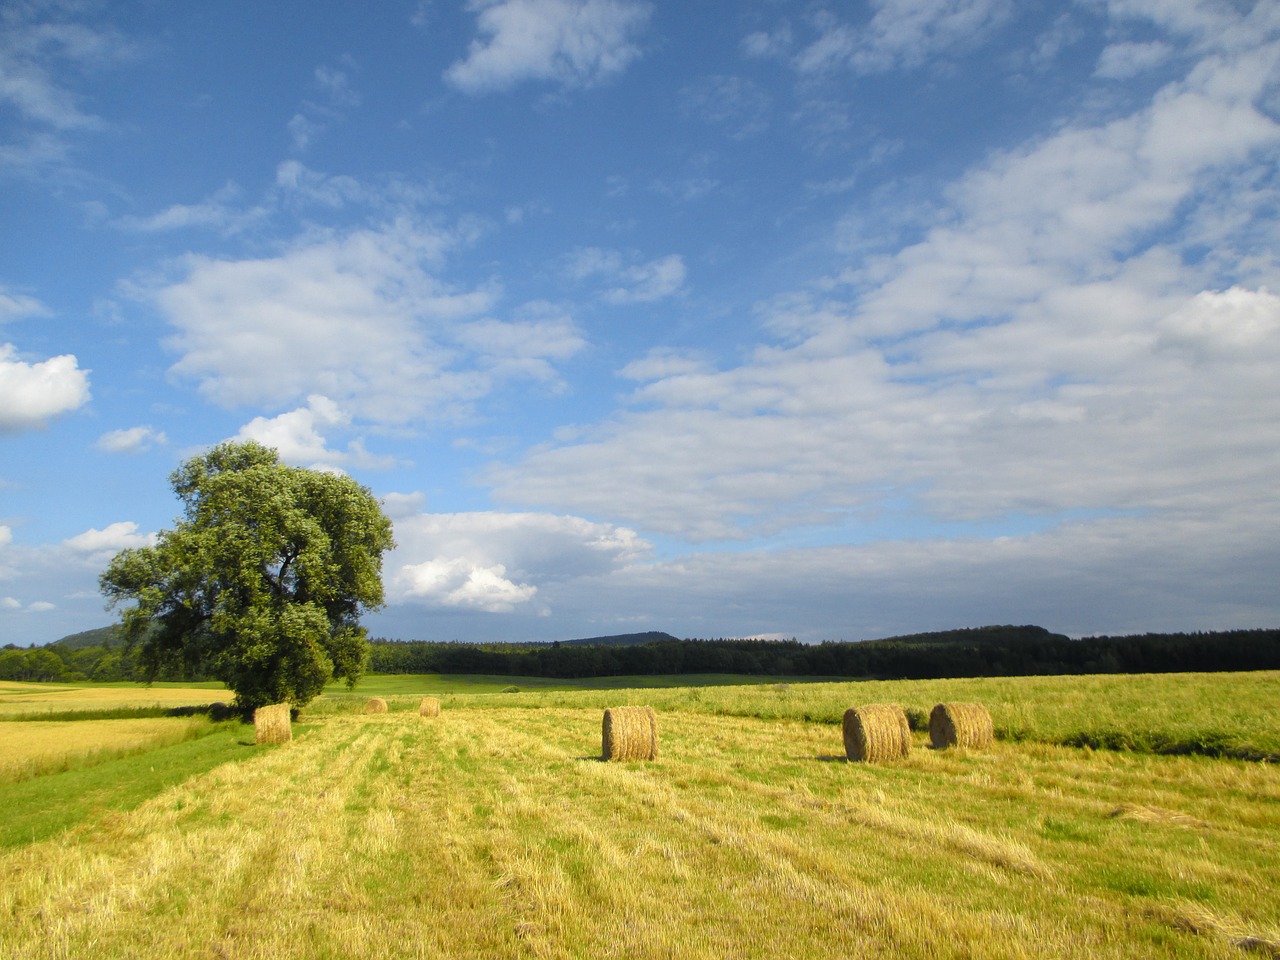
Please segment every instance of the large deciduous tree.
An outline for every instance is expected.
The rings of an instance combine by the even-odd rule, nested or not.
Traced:
[[[346,476],[286,466],[275,451],[253,442],[226,443],[185,462],[169,479],[185,510],[174,528],[160,533],[154,545],[119,552],[99,579],[112,608],[126,603],[122,616],[126,641],[139,650],[139,660],[149,680],[174,667],[212,675],[235,691],[237,707],[245,711],[270,703],[306,704],[336,677],[353,685],[362,674],[368,654],[367,632],[358,623],[361,612],[382,607],[381,554],[394,546],[391,524],[370,492]]]

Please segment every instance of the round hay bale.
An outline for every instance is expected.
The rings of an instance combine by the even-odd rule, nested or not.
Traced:
[[[290,742],[292,738],[291,723],[291,709],[288,703],[258,707],[254,712],[255,739],[257,743],[283,743]]]
[[[439,699],[435,698],[423,698],[420,702],[419,714],[423,717],[438,717],[441,713],[441,703]]]
[[[364,707],[364,714],[379,714],[388,712],[388,706],[386,700],[382,698],[375,697],[368,700]]]
[[[911,748],[911,733],[906,715],[902,708],[896,705],[873,704],[846,710],[843,720],[843,738],[847,757],[850,761],[873,762],[897,759],[907,756]]]
[[[978,748],[989,746],[994,742],[993,722],[986,708],[978,703],[939,703],[931,710],[929,726],[931,742],[934,748],[941,749],[951,746]]]
[[[655,760],[658,753],[658,737],[655,711],[649,706],[624,706],[604,709],[602,725],[602,756],[605,761],[620,760]]]

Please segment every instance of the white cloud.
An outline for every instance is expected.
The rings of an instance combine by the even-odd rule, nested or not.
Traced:
[[[316,68],[314,75],[316,84],[325,94],[332,108],[353,108],[361,105],[362,97],[354,87],[351,77],[355,64],[350,58],[343,58],[343,68],[325,65]]]
[[[546,612],[545,604],[537,603],[542,588],[549,584],[603,575],[645,554],[650,546],[628,529],[572,517],[527,513],[403,514],[394,521],[398,546],[388,558],[388,590],[391,601],[507,613],[519,608]]]
[[[28,295],[12,292],[0,284],[0,324],[25,317],[36,316],[48,316],[51,312],[46,306],[37,299]]]
[[[97,449],[110,453],[135,453],[144,452],[155,446],[162,446],[167,443],[168,439],[164,432],[156,430],[148,425],[110,431],[101,435],[94,445]]]
[[[26,607],[27,611],[33,613],[45,613],[57,609],[56,605],[47,601],[34,601]]]
[[[295,150],[301,152],[307,150],[315,139],[336,122],[342,120],[346,112],[361,105],[362,98],[352,83],[351,75],[357,66],[351,57],[343,57],[342,68],[326,65],[319,66],[313,73],[315,89],[322,95],[324,103],[307,99],[287,125]]]
[[[746,78],[728,75],[713,75],[697,79],[680,91],[680,107],[685,116],[696,117],[727,130],[732,138],[741,139],[761,133],[767,128],[772,99],[761,86]]]
[[[12,529],[6,525],[0,525],[0,548],[12,542]]]
[[[490,376],[472,369],[450,342],[458,326],[493,304],[492,290],[455,291],[429,272],[455,240],[447,233],[420,230],[402,223],[380,231],[364,230],[345,235],[307,238],[276,258],[233,261],[193,255],[181,262],[179,279],[140,291],[156,303],[178,330],[168,345],[183,354],[171,370],[176,377],[197,379],[201,393],[222,406],[257,404],[280,407],[313,394],[324,395],[352,416],[382,423],[403,423],[430,412],[447,413],[456,405],[466,405],[491,388]]]
[[[506,578],[506,568],[501,564],[485,567],[464,559],[427,561],[403,567],[399,572],[397,584],[402,598],[441,606],[474,609],[490,613],[510,613],[516,606],[530,602],[536,597],[537,588],[527,584],[516,584]]]
[[[466,59],[456,62],[445,72],[445,80],[467,93],[507,90],[526,80],[552,81],[567,87],[589,86],[622,71],[641,54],[634,40],[647,23],[652,10],[650,3],[628,0],[471,0],[467,7],[478,14],[478,29],[485,39],[472,41]]]
[[[682,256],[671,254],[644,263],[627,263],[620,252],[593,247],[579,249],[566,259],[564,270],[569,279],[580,282],[594,278],[604,284],[599,294],[607,303],[620,304],[648,303],[683,293],[686,271]]]
[[[149,546],[156,542],[155,534],[145,535],[139,533],[137,523],[130,521],[122,521],[110,524],[101,530],[92,528],[65,541],[65,546],[77,554],[94,557],[109,556],[123,549]]]
[[[326,433],[349,426],[350,418],[333,402],[322,395],[313,395],[308,398],[307,406],[283,413],[275,417],[257,417],[241,428],[234,440],[253,440],[277,450],[284,462],[313,469],[337,471],[350,467],[387,469],[400,463],[394,456],[377,456],[370,454],[361,438],[351,441],[345,451],[330,449]]]
[[[1173,49],[1161,40],[1142,43],[1128,42],[1111,44],[1102,51],[1094,74],[1101,78],[1120,80],[1131,78],[1162,64],[1172,55]]]
[[[0,598],[0,608],[11,610],[19,610],[23,607],[21,601],[13,597],[5,596],[7,597]]]
[[[122,229],[145,233],[158,233],[187,229],[212,229],[226,235],[232,235],[264,220],[270,213],[263,206],[245,207],[241,202],[241,190],[236,184],[229,182],[204,201],[193,204],[175,204],[158,213],[144,217],[130,215],[120,218],[118,224]]]
[[[1156,525],[1178,511],[1212,526],[1229,508],[1269,502],[1280,466],[1280,395],[1269,385],[1280,362],[1276,289],[1280,268],[1255,254],[1280,244],[1269,197],[1243,194],[1232,185],[1253,180],[1280,144],[1280,127],[1252,104],[1271,82],[1274,51],[1263,49],[1209,57],[1133,114],[1101,125],[1064,124],[1051,135],[991,158],[957,180],[920,241],[889,255],[866,258],[802,296],[775,300],[767,327],[787,337],[782,345],[762,345],[729,370],[657,356],[622,371],[640,381],[630,408],[490,472],[502,501],[612,519],[694,541],[778,535],[806,525],[826,525],[855,537],[894,510],[934,523],[1014,522],[1017,517],[1061,518],[1100,511],[1139,512]],[[620,268],[618,258],[583,257],[584,273]],[[1211,257],[1198,252],[1210,224],[1216,240]],[[1233,276],[1247,262],[1255,283],[1238,283]]]
[[[241,428],[235,440],[253,440],[277,450],[285,463],[302,466],[331,465],[343,456],[329,451],[321,430],[332,426],[344,426],[351,421],[332,400],[320,395],[311,395],[306,406],[281,414],[273,418],[257,417]]]
[[[0,144],[0,169],[24,171],[64,164],[68,157],[68,142],[74,135],[106,128],[106,122],[85,107],[86,97],[79,88],[106,68],[135,58],[137,47],[115,30],[90,24],[88,11],[78,9],[72,14],[79,22],[66,22],[59,4],[9,4],[3,11],[0,29],[0,105],[17,118],[9,127],[10,142]]]
[[[0,348],[0,433],[42,427],[49,419],[82,407],[90,398],[87,371],[79,369],[75,355],[62,355],[41,362],[29,363],[17,358],[16,348],[11,344],[2,344]]]
[[[795,56],[795,65],[802,72],[809,73],[843,66],[865,74],[919,66],[930,58],[957,48],[967,49],[981,44],[985,37],[1008,20],[1016,6],[1009,0],[875,0],[873,18],[863,27],[853,27],[825,13],[816,18],[820,36]],[[755,42],[751,48],[753,52],[762,46]]]

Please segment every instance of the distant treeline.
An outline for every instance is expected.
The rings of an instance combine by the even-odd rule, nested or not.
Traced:
[[[659,633],[569,641],[556,644],[478,644],[374,639],[369,667],[375,673],[489,674],[557,678],[718,673],[900,679],[1107,673],[1206,672],[1280,669],[1280,629],[1093,637],[1075,640],[1037,626],[992,626],[857,642],[805,643],[746,639],[679,639]],[[134,652],[124,648],[114,627],[68,637],[41,648],[0,647],[0,680],[73,681],[142,680]],[[160,679],[203,680],[203,676],[166,675]]]
[[[371,670],[380,673],[473,673],[560,678],[630,675],[719,673],[907,679],[1105,673],[1209,672],[1233,670],[1280,669],[1280,630],[1095,637],[1076,640],[1033,626],[997,626],[916,635],[874,641],[809,643],[735,639],[672,639],[627,646],[469,644],[416,641],[373,640]]]

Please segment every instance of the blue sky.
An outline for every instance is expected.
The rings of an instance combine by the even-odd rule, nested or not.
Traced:
[[[180,461],[228,438],[253,438],[277,447],[290,464],[349,472],[384,501],[399,543],[384,565],[388,607],[366,620],[375,635],[439,640],[554,639],[656,629],[681,635],[856,639],[987,623],[1036,623],[1071,634],[1273,626],[1280,622],[1280,245],[1280,5],[1202,0],[878,0],[868,3],[521,0],[181,4],[14,0],[0,10],[0,592],[0,642],[38,643],[110,622],[95,582],[108,557],[172,524],[179,508],[166,479]]]

